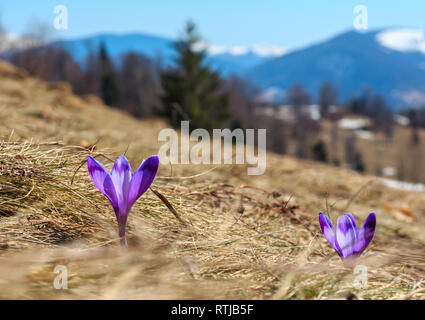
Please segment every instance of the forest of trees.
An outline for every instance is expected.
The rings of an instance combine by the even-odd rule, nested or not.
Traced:
[[[258,98],[261,90],[247,80],[234,76],[224,78],[206,63],[206,52],[194,49],[194,45],[202,40],[194,23],[188,22],[183,31],[182,36],[172,45],[177,55],[172,66],[165,66],[139,53],[129,52],[123,55],[119,62],[111,60],[105,45],[92,49],[82,65],[78,64],[68,52],[62,48],[45,45],[15,52],[7,57],[13,64],[26,70],[32,75],[48,81],[67,81],[78,95],[93,94],[101,98],[107,105],[124,110],[136,117],[162,116],[166,118],[172,126],[179,127],[182,120],[189,120],[192,129],[203,128],[210,130],[214,128],[266,128],[268,148],[272,151],[283,154],[291,154],[299,158],[310,159],[338,165],[343,163],[353,170],[366,171],[363,156],[358,147],[356,135],[341,138],[337,123],[342,113],[331,109],[335,106],[349,114],[355,114],[367,117],[372,121],[372,131],[383,133],[388,143],[392,140],[394,129],[394,114],[383,98],[367,89],[358,97],[354,97],[343,104],[338,98],[338,90],[330,82],[323,83],[316,95],[316,100],[300,85],[296,85],[286,91],[286,100],[281,102],[292,107],[294,118],[291,122],[255,113],[257,109],[265,106]],[[410,120],[411,140],[414,145],[420,145],[419,127],[425,127],[425,109],[405,110],[404,115]],[[308,113],[308,106],[314,103],[318,105],[321,119],[312,119]],[[325,120],[330,126],[329,141],[325,142],[320,134]],[[278,104],[267,103],[267,107],[278,108]]]

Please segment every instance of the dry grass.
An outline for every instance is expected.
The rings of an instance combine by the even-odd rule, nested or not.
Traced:
[[[402,192],[385,188],[375,178],[317,164],[269,154],[266,174],[259,176],[247,176],[246,166],[228,164],[207,172],[210,166],[187,166],[161,167],[153,186],[172,204],[185,223],[180,223],[158,197],[150,190],[137,202],[130,213],[127,249],[119,248],[114,215],[108,201],[95,189],[86,171],[85,161],[89,152],[111,168],[114,157],[126,151],[134,168],[143,158],[158,151],[157,133],[167,125],[157,119],[140,121],[104,106],[93,98],[81,99],[72,95],[65,85],[50,85],[37,81],[6,65],[0,64],[0,133],[4,140],[0,146],[0,286],[0,298],[39,298],[56,299],[124,298],[149,299],[158,298],[299,299],[357,298],[364,299],[424,299],[425,256],[424,252],[425,198],[423,193]],[[344,266],[320,233],[316,214],[327,209],[333,219],[342,212],[350,211],[362,222],[370,210],[377,213],[378,223],[375,239],[358,263],[368,267],[368,289],[356,289],[353,284],[355,275],[351,267]],[[54,268],[57,264],[67,266],[69,274],[68,290],[57,290],[53,288]]]

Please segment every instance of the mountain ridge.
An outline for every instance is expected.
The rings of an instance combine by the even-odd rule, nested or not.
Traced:
[[[151,59],[159,61],[166,65],[172,64],[175,54],[172,43],[177,40],[161,36],[151,35],[146,33],[134,32],[125,34],[113,33],[101,33],[91,36],[80,38],[52,42],[51,44],[55,46],[61,47],[70,52],[79,63],[83,63],[85,58],[91,51],[96,50],[102,42],[107,49],[109,54],[118,64],[121,56],[127,52],[131,51],[140,53],[145,55]],[[262,62],[267,61],[271,57],[258,54],[256,54],[252,48],[239,54],[232,54],[230,49],[224,50],[220,53],[209,53],[207,49],[207,62],[214,68],[220,70],[225,77],[234,74],[240,74],[246,70]]]
[[[286,52],[281,51],[278,56],[266,56],[256,53],[253,47],[249,49],[237,46],[229,47],[211,45],[205,62],[225,77],[235,75],[248,79],[264,91],[275,87],[282,93],[297,84],[304,86],[315,101],[320,87],[325,82],[329,82],[338,88],[341,103],[362,94],[365,88],[369,88],[371,92],[382,95],[391,107],[395,110],[406,107],[421,107],[425,105],[425,31],[421,29],[392,27],[365,31],[346,30],[332,37]],[[140,53],[164,66],[172,66],[175,54],[172,44],[176,39],[141,32],[121,33],[106,32],[85,37],[53,42],[51,44],[64,48],[81,64],[89,53],[104,43],[111,57],[119,64],[124,53],[131,51]],[[209,47],[203,42],[204,49]]]
[[[275,58],[261,64],[248,71],[245,75],[263,89],[270,87],[278,87],[285,90],[296,84],[303,85],[315,98],[321,85],[325,82],[330,82],[339,89],[342,101],[361,94],[363,88],[368,87],[374,92],[383,95],[390,104],[395,107],[408,103],[425,103],[420,94],[425,91],[425,71],[418,66],[425,65],[425,55],[419,52],[411,51],[402,52],[385,47],[376,40],[377,35],[389,29],[380,29],[367,32],[347,31],[325,41],[293,51],[281,57]],[[416,94],[420,98],[416,102],[411,99]]]

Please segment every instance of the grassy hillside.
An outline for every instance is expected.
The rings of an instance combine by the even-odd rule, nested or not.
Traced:
[[[182,219],[182,224],[155,194],[149,191],[136,202],[129,217],[128,248],[121,248],[116,233],[116,221],[110,204],[96,189],[88,176],[85,163],[88,154],[95,156],[110,169],[116,156],[125,153],[134,168],[146,157],[157,152],[160,144],[157,140],[158,132],[168,125],[160,119],[137,120],[119,111],[105,106],[94,97],[80,98],[73,95],[67,85],[43,83],[4,63],[0,63],[0,225],[0,288],[0,298],[137,298],[317,299],[340,298],[379,299],[424,299],[425,255],[425,194],[385,188],[375,177],[268,153],[266,174],[259,176],[248,176],[246,165],[225,165],[217,167],[197,165],[161,166],[153,187],[169,201]],[[376,212],[378,222],[374,240],[358,262],[368,267],[368,289],[357,289],[353,284],[355,276],[352,268],[344,266],[321,234],[318,219],[318,211],[328,212],[334,222],[339,214],[349,211],[362,223],[369,212]],[[54,267],[61,264],[68,268],[68,290],[57,290],[53,288]]]
[[[405,127],[398,125],[394,125],[394,132],[391,140],[388,140],[382,132],[375,132],[372,138],[366,139],[356,138],[356,147],[361,153],[366,173],[382,175],[382,169],[387,167],[394,168],[396,172],[391,178],[397,178],[416,183],[425,183],[425,173],[421,170],[425,157],[424,146],[423,141],[425,141],[425,130],[421,129],[418,130],[419,142],[418,146],[412,145],[412,131],[410,127]],[[353,130],[338,129],[338,133],[337,156],[342,166],[346,165],[345,148],[345,143],[350,136],[353,136]],[[327,142],[328,151],[332,151],[331,140],[331,123],[324,120],[321,135],[322,139]]]

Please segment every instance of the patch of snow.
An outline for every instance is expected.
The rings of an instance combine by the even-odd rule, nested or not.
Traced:
[[[395,91],[393,92],[393,96],[400,99],[406,103],[412,106],[420,106],[425,104],[425,93],[421,91],[413,89],[414,90],[404,91]]]
[[[396,171],[394,167],[386,167],[382,169],[382,174],[385,176],[394,176],[396,173]]]
[[[228,53],[232,55],[243,55],[248,53],[249,51],[249,49],[243,46],[232,46],[228,48]]]
[[[395,180],[384,178],[379,178],[380,181],[386,186],[395,189],[406,191],[421,192],[425,192],[425,185],[420,183],[410,183],[397,180]]]
[[[278,87],[270,87],[260,93],[256,98],[257,102],[271,103],[278,102],[276,101],[282,100],[285,95],[285,91],[283,90]]]
[[[224,54],[227,52],[227,48],[224,46],[208,44],[208,43],[201,41],[196,43],[192,45],[193,50],[197,51],[201,51],[204,50],[211,54],[212,55]]]
[[[380,45],[390,49],[403,52],[416,51],[421,52],[425,54],[425,31],[418,29],[390,29],[381,32],[376,35],[376,39]]]
[[[199,42],[193,45],[194,50],[205,50],[211,55],[215,55],[228,54],[236,56],[248,54],[250,52],[251,52],[258,56],[265,57],[276,57],[281,56],[287,53],[288,51],[286,48],[274,45],[262,44],[256,44],[251,47],[247,46],[238,46],[240,45],[230,46],[220,45],[203,42]]]
[[[259,114],[268,116],[273,117],[280,120],[292,121],[296,119],[294,112],[293,106],[289,105],[280,105],[277,107],[263,107],[257,108],[256,114]],[[303,111],[307,116],[313,120],[320,120],[320,110],[318,105],[307,105],[303,107]]]
[[[320,112],[320,108],[319,105],[315,104],[311,105],[308,105],[306,109],[309,116],[312,120],[316,120],[316,121],[320,120],[321,116]]]
[[[338,121],[338,126],[341,128],[351,130],[359,130],[369,125],[369,123],[366,119],[356,118],[357,119],[349,118],[344,118]]]
[[[41,41],[37,40],[28,37],[18,36],[13,34],[1,33],[0,31],[0,53],[6,52],[12,50],[20,49],[24,49],[32,47],[41,45],[42,43]]]
[[[281,56],[288,53],[290,51],[286,48],[274,45],[264,44],[256,44],[252,47],[252,51],[256,54],[263,57],[276,57]]]
[[[355,133],[358,138],[362,139],[369,140],[373,139],[374,135],[371,131],[367,130],[356,130]]]
[[[408,126],[410,123],[409,119],[405,116],[399,115],[395,115],[394,118],[395,122],[400,125],[403,126]]]

